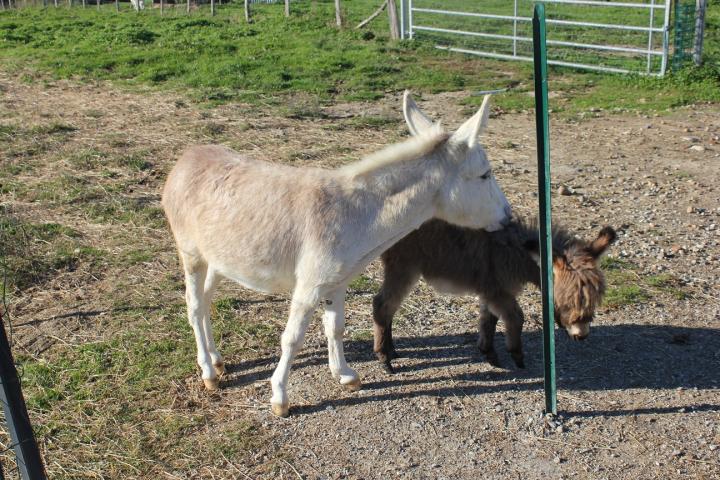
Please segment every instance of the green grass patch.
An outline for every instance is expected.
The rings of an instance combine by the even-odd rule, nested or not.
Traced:
[[[604,270],[607,282],[607,289],[603,304],[612,308],[645,302],[656,296],[664,294],[679,300],[688,298],[688,293],[671,274],[666,273],[644,276],[637,274],[635,265],[628,261],[612,257],[606,256],[601,259],[601,268]]]
[[[630,269],[634,266],[629,262],[616,257],[606,256],[602,256],[600,264],[601,269],[606,270],[613,270]]]
[[[652,275],[644,278],[645,283],[649,286],[657,290],[667,294],[678,300],[683,300],[689,298],[689,293],[682,287],[673,275],[664,273],[665,274]]]
[[[349,290],[353,293],[373,293],[377,292],[380,287],[380,283],[364,274],[362,274],[354,279],[349,285]]]
[[[107,252],[81,243],[81,234],[72,228],[55,223],[34,223],[24,222],[3,213],[0,217],[0,269],[7,271],[7,282],[4,288],[22,290],[44,282],[51,278],[58,272],[75,270],[82,264],[91,267],[105,258]]]
[[[253,5],[254,24],[244,23],[240,4],[223,5],[212,18],[204,8],[189,16],[175,11],[162,18],[153,9],[137,14],[115,14],[113,5],[105,5],[100,9],[19,9],[0,13],[0,60],[11,70],[37,69],[57,77],[85,80],[109,80],[128,85],[140,84],[188,92],[194,99],[212,104],[235,101],[281,106],[298,92],[320,102],[340,100],[372,100],[406,88],[427,92],[509,88],[509,92],[496,96],[495,105],[505,111],[532,109],[532,65],[485,59],[434,49],[435,39],[421,35],[414,41],[390,41],[385,21],[376,21],[366,30],[334,27],[332,1],[299,2],[288,19],[276,5]],[[553,111],[573,116],[591,109],[657,111],[698,102],[720,101],[720,9],[710,8],[707,15],[706,64],[703,68],[689,68],[661,79],[580,72],[565,68],[551,68],[550,90],[560,94],[550,102]],[[367,16],[377,6],[373,0],[359,0],[342,5],[348,26]],[[295,118],[313,118],[319,110],[298,108],[288,114]],[[588,29],[569,30],[562,34],[575,41],[582,40]],[[567,19],[588,9],[555,5],[556,10],[567,9]],[[73,126],[56,125],[47,132],[70,133]],[[504,2],[491,2],[482,8],[508,8]],[[463,10],[477,8],[464,2],[458,5]],[[596,18],[599,22],[614,23],[611,18]],[[467,21],[459,17],[444,19],[453,22]],[[383,127],[371,121],[363,127]],[[607,35],[606,31],[594,31],[596,35]],[[495,29],[490,21],[484,29]],[[614,10],[593,9],[611,14]],[[223,132],[209,131],[211,137]],[[631,39],[617,38],[621,44]]]
[[[354,341],[363,342],[373,340],[373,331],[369,329],[363,329],[361,330],[354,330],[350,335],[350,339]]]
[[[650,295],[638,285],[626,284],[625,285],[613,286],[608,289],[605,296],[604,304],[609,307],[618,307],[632,304],[641,303],[650,299]]]
[[[280,325],[285,323],[287,312],[283,312],[283,321],[277,324],[253,315],[249,315],[248,311],[255,302],[251,302],[233,297],[220,297],[214,302],[211,315],[213,319],[213,326],[218,336],[227,339],[227,353],[240,353],[247,348],[255,349],[260,348],[268,348],[277,346],[282,332]]]
[[[95,148],[89,148],[76,151],[70,154],[67,158],[68,163],[74,168],[80,171],[85,171],[94,169],[101,165],[107,157],[107,154]]]

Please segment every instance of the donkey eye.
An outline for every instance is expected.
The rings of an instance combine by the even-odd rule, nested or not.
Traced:
[[[486,180],[490,178],[491,174],[491,172],[489,171],[479,177],[480,178],[484,180]]]

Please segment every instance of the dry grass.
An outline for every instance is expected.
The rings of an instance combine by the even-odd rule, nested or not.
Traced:
[[[288,107],[270,112],[238,104],[209,110],[189,107],[185,100],[172,95],[123,93],[106,85],[79,85],[62,81],[39,85],[20,84],[0,72],[4,96],[0,108],[0,154],[8,159],[0,173],[3,215],[2,236],[10,276],[7,286],[15,334],[13,347],[20,362],[26,397],[51,478],[210,477],[233,470],[239,475],[271,475],[293,470],[289,458],[267,439],[253,412],[267,408],[259,398],[242,405],[226,401],[226,393],[206,395],[195,374],[192,336],[184,318],[181,278],[172,243],[159,206],[159,191],[162,179],[180,150],[187,144],[221,142],[262,157],[289,163],[335,166],[400,136],[400,117],[322,114],[313,100],[298,97]],[[227,358],[240,358],[244,352],[269,352],[276,345],[288,302],[245,292],[229,285],[218,296],[214,307],[216,331]],[[7,452],[0,459],[13,463]]]
[[[320,105],[300,96],[283,108],[231,105],[209,109],[192,105],[175,95],[117,90],[105,84],[80,85],[66,81],[24,84],[0,72],[0,157],[9,159],[0,166],[1,235],[11,276],[7,285],[16,356],[19,362],[27,401],[51,478],[290,478],[319,476],[319,465],[333,456],[299,440],[298,434],[312,421],[333,416],[314,400],[318,385],[326,385],[322,336],[314,326],[294,377],[293,400],[304,413],[294,423],[273,419],[267,410],[268,380],[289,303],[285,296],[269,297],[224,284],[214,305],[216,336],[231,368],[219,393],[204,393],[196,369],[193,337],[184,317],[182,282],[172,241],[159,209],[159,191],[165,174],[183,146],[200,142],[220,142],[261,157],[297,165],[336,166],[404,136],[397,97],[373,104]],[[471,380],[479,376],[489,385],[495,373],[469,371],[450,378],[441,368],[439,378],[409,378],[418,383],[398,388],[378,374],[371,394],[385,401],[358,407],[358,420],[333,432],[317,428],[317,440],[351,434],[353,426],[368,424],[383,413],[369,410],[372,405],[399,408],[395,400],[414,401],[438,415],[463,413],[507,400],[498,393],[481,397]],[[439,297],[421,284],[397,314],[396,336],[423,337],[443,328],[474,328],[474,299]],[[372,295],[383,276],[375,263],[351,287],[347,308],[351,356],[367,361]],[[507,149],[507,138],[492,133],[488,140],[502,185],[512,185],[510,198],[520,212],[528,213],[533,200],[520,192],[531,191],[534,180],[513,164],[529,142],[516,135],[516,147]],[[653,297],[678,303],[669,290],[675,280],[662,277],[647,280],[644,287]],[[331,384],[321,392],[330,407],[359,402]],[[425,103],[431,112],[452,110],[460,95],[436,96]],[[538,305],[531,293],[523,297],[530,332],[537,332]],[[428,355],[416,363],[419,377],[423,376],[422,364],[440,355],[434,346],[417,347]],[[516,381],[517,387],[534,388],[535,379],[525,376]],[[490,429],[513,438],[506,421]],[[462,352],[447,363],[457,366],[469,362]],[[573,401],[585,406],[593,396],[578,393]],[[446,400],[428,404],[439,391],[450,392]],[[12,463],[10,452],[3,452],[0,461]],[[446,123],[460,122],[459,113]]]

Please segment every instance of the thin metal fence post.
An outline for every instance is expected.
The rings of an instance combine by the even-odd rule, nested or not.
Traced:
[[[533,19],[533,36],[536,124],[538,167],[539,220],[540,231],[541,277],[543,324],[543,352],[544,374],[545,408],[546,413],[557,414],[557,403],[554,338],[555,332],[553,298],[552,239],[551,216],[551,187],[549,133],[546,37],[544,4],[535,4]]]
[[[23,480],[45,480],[46,476],[41,456],[36,442],[23,396],[20,383],[15,366],[1,315],[0,316],[0,401],[5,414],[5,419],[15,451],[18,472]]]
[[[671,0],[665,0],[665,7],[663,29],[663,53],[660,72],[660,76],[664,76],[666,72],[669,56],[669,40],[670,18]]]

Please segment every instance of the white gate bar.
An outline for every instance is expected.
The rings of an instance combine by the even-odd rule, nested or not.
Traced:
[[[569,0],[543,0],[543,3],[568,4],[581,5],[589,5],[609,7],[621,7],[640,8],[659,9],[666,8],[661,4],[635,3],[628,3],[604,1]]]
[[[412,14],[413,10],[415,10],[412,6],[412,0],[407,0],[408,2],[408,21],[411,22],[407,24],[410,26],[410,40],[412,40]]]
[[[650,31],[661,32],[664,30],[659,27],[654,27],[652,28],[636,26],[615,24],[607,24],[586,22],[582,22],[563,20],[546,20],[547,23],[553,24],[564,25],[585,26],[610,29],[616,29],[638,31]],[[527,20],[531,22],[531,19]]]
[[[514,0],[514,7],[513,16],[515,17],[513,20],[513,36],[517,36],[517,28],[518,6],[518,0]],[[513,55],[517,55],[517,41],[513,39]]]
[[[648,36],[648,45],[647,49],[649,53],[652,48],[653,42],[653,33],[650,29]],[[651,29],[654,25],[654,9],[650,9],[649,25]],[[650,74],[651,68],[651,55],[648,53],[647,59],[647,65],[646,72]],[[655,0],[651,0],[651,4],[655,4]]]
[[[425,8],[416,8],[412,7],[411,11],[422,13],[428,13],[461,16],[482,18],[504,20],[509,20],[529,22],[533,20],[529,17],[474,13]],[[614,24],[608,24],[562,20],[547,19],[545,23],[552,24],[578,26],[584,26],[600,28],[615,29],[638,31],[646,31],[663,32],[663,28],[653,27],[634,26]]]
[[[477,51],[445,46],[436,45],[436,48],[444,50],[498,59],[511,60],[520,60],[532,62],[533,57],[517,56]],[[616,73],[637,73],[633,71],[619,68],[598,66],[553,60],[548,60],[548,64],[575,68],[609,72]],[[648,76],[661,76],[658,74],[651,74]]]
[[[660,76],[664,76],[666,72],[669,53],[669,45],[670,11],[670,6],[671,0],[665,0],[665,7],[666,7],[664,19],[663,44],[663,48],[664,54],[662,60],[660,72]]]
[[[636,53],[646,55],[663,55],[663,51],[655,51],[647,49],[643,49],[628,47],[621,47],[615,46],[590,44],[571,42],[556,40],[546,40],[547,45],[553,45],[575,47],[591,49]],[[414,30],[456,34],[470,36],[475,36],[485,38],[501,39],[517,41],[532,42],[533,38],[519,36],[476,32],[430,27],[415,25]]]

